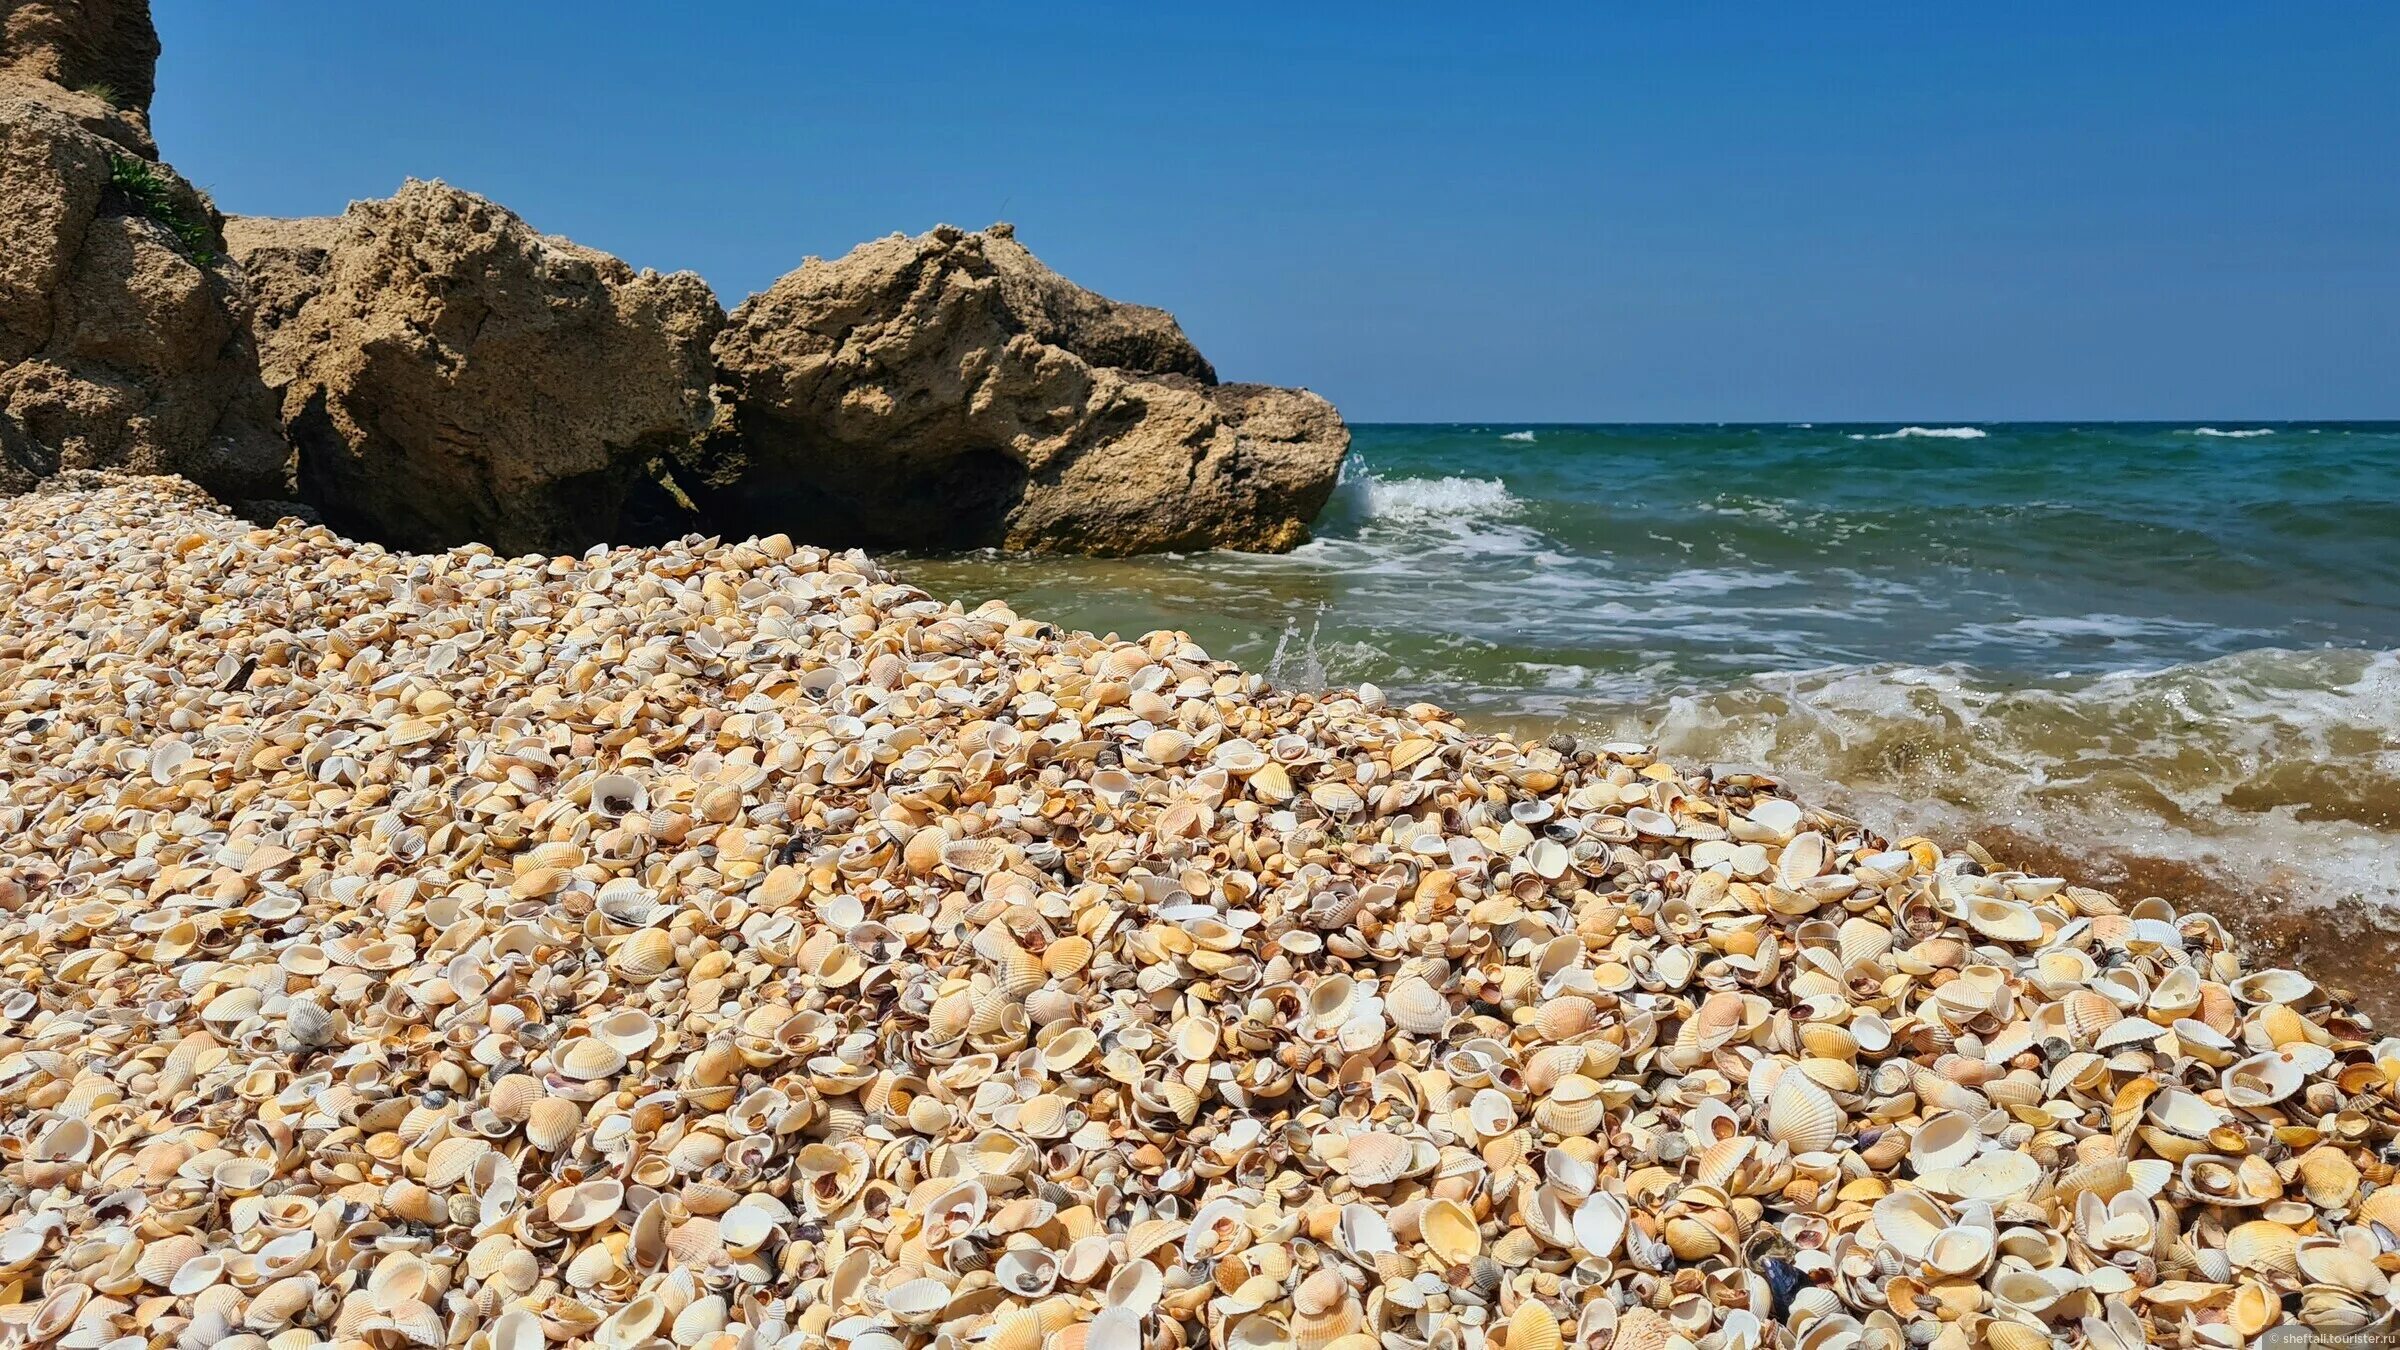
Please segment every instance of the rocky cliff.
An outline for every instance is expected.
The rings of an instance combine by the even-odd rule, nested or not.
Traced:
[[[288,456],[257,375],[242,277],[224,258],[219,218],[210,202],[154,155],[145,116],[158,44],[143,5],[14,3],[0,9],[0,492],[16,491],[60,470],[109,467],[183,474],[231,501],[286,495]]]

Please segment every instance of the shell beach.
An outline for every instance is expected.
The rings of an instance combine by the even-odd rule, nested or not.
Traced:
[[[762,538],[506,560],[476,547],[420,556],[232,518],[172,479],[107,479],[9,502],[0,558],[0,1345],[547,1347],[1447,1350],[2245,1345],[2287,1322],[2327,1334],[2387,1325],[2400,1246],[2392,1150],[2400,1047],[2303,975],[2247,967],[2213,918],[2017,870],[1962,841],[1883,840],[1750,772],[1670,765],[1634,745],[1511,740],[1373,690],[1281,691],[1170,633],[1117,642],[931,599],[865,559]]]

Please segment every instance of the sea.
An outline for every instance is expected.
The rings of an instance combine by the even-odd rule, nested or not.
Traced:
[[[2190,422],[2154,423],[1623,425],[1363,425],[1313,539],[1285,556],[1216,552],[1111,560],[990,554],[893,560],[905,577],[945,599],[1004,599],[1021,612],[1100,633],[1180,629],[1217,655],[1301,688],[1377,684],[1391,701],[1443,704],[1478,729],[1653,743],[1678,760],[1761,767],[1888,836],[1978,841],[2007,863],[2219,912],[2257,949],[2359,994],[2390,1025],[2400,1003],[2400,423]]]

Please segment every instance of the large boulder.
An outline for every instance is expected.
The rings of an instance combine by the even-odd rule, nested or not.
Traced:
[[[1113,302],[1066,281],[1040,263],[1004,225],[972,234],[949,228],[869,242],[834,263],[813,259],[737,309],[715,347],[722,395],[732,402],[738,435],[706,441],[680,478],[707,509],[735,528],[784,531],[825,544],[948,549],[983,546],[1111,554],[1214,546],[1277,551],[1297,544],[1333,487],[1349,434],[1330,404],[1309,392],[1217,383],[1214,371],[1164,311]]]
[[[18,72],[0,77],[0,492],[21,491],[52,472],[105,468],[183,475],[232,502],[286,495],[289,458],[255,367],[241,276],[224,257],[218,216],[207,199],[165,165],[154,162],[126,119],[97,99]],[[46,7],[18,6],[4,19],[13,45],[29,12]],[[70,79],[80,71],[73,47],[60,47],[59,68]]]
[[[397,546],[431,550],[476,540],[507,552],[565,552],[658,532],[655,468],[709,430],[715,410],[709,350],[725,316],[698,276],[637,271],[614,257],[535,230],[501,206],[438,182],[409,181],[391,200],[361,202],[331,221],[235,221],[228,245],[253,279],[261,362],[298,455],[300,493],[338,529]]]

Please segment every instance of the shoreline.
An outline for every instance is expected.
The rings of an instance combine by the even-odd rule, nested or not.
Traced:
[[[2294,971],[2248,971],[2214,920],[1862,831],[1755,778],[1682,771],[1636,747],[1476,735],[1429,705],[1281,691],[1167,633],[1112,645],[1008,610],[938,603],[864,559],[769,540],[502,560],[479,548],[418,556],[229,519],[184,486],[127,481],[21,499],[0,554],[12,625],[0,639],[0,961],[22,990],[0,1007],[1,1260],[44,1292],[0,1320],[111,1331],[148,1284],[192,1336],[391,1332],[531,1350],[550,1339],[913,1348],[950,1333],[1033,1350],[1134,1350],[1148,1339],[1365,1348],[1377,1334],[1459,1350],[1542,1350],[1608,1332],[1629,1346],[1795,1325],[1818,1342],[1897,1347],[1925,1319],[1962,1344],[2041,1344],[2079,1329],[2139,1344],[2191,1319],[2246,1337],[2291,1314],[2323,1328],[2373,1309],[2387,1283],[2334,1233],[2400,1223],[2381,1149],[2400,1128],[2376,1076],[2400,1048]]]

